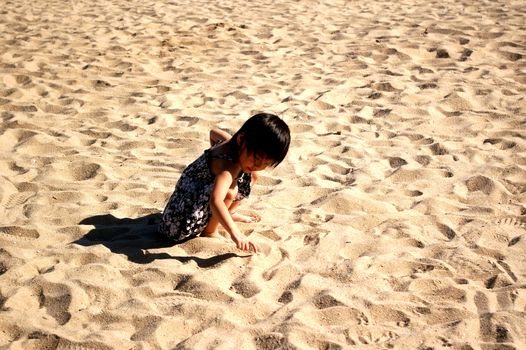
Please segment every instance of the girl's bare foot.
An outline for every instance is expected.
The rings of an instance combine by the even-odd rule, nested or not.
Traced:
[[[254,213],[250,213],[247,215],[242,214],[235,212],[231,214],[233,220],[237,222],[250,223],[252,223],[260,221],[260,217],[256,214]]]
[[[224,238],[216,229],[215,231],[209,232],[203,232],[201,236],[205,237],[214,238]]]

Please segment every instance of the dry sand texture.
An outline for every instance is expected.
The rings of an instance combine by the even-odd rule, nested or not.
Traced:
[[[0,348],[15,349],[526,349],[526,113],[526,26],[524,1],[268,1],[4,0],[0,9]],[[154,237],[156,223],[182,169],[205,149],[209,127],[218,126],[234,132],[244,119],[260,109],[278,113],[290,124],[294,139],[288,159],[276,169],[265,173],[245,207],[263,217],[259,224],[243,224],[242,229],[262,247],[255,257],[235,250],[233,242],[201,238],[169,248]]]

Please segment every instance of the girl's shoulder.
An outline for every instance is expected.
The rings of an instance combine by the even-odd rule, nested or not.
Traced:
[[[234,174],[238,171],[238,166],[232,155],[228,151],[224,144],[219,144],[214,146],[207,150],[210,158],[210,169],[213,175],[217,175],[221,172],[226,170]]]
[[[217,158],[211,158],[210,161],[210,170],[213,175],[216,176],[220,173],[224,171],[227,171],[231,173],[234,178],[239,171],[239,167],[236,163],[229,159]]]

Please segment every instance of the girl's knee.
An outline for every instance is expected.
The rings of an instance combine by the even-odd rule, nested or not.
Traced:
[[[237,195],[238,191],[237,185],[235,188],[231,189],[229,189],[225,198],[225,202],[228,203],[232,203],[235,199]]]

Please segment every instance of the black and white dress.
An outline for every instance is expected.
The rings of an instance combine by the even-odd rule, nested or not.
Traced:
[[[204,153],[184,170],[177,183],[175,189],[168,202],[164,210],[159,228],[159,232],[171,240],[178,242],[186,241],[188,239],[200,236],[208,224],[212,214],[209,203],[215,180],[215,176],[211,170],[211,162],[213,158],[219,158],[233,161],[231,157],[225,154],[213,155],[212,148],[204,151]],[[240,172],[236,178],[238,189],[238,193],[235,200],[240,200],[249,196],[251,188],[251,174]]]

